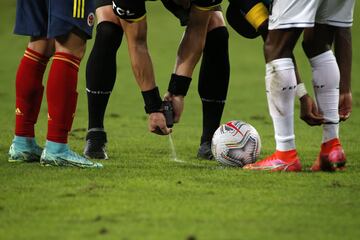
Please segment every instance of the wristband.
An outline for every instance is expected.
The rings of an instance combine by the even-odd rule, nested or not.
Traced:
[[[168,90],[171,94],[175,95],[179,95],[186,96],[188,90],[192,79],[189,77],[172,74],[171,77],[168,88]]]
[[[305,89],[305,84],[303,83],[299,83],[296,88],[296,95],[299,99],[303,97],[303,96],[307,94],[306,87]]]
[[[154,89],[146,91],[143,91],[141,92],[144,100],[145,106],[145,112],[149,114],[151,113],[158,112],[162,112],[162,100],[159,93],[158,87],[155,87]]]

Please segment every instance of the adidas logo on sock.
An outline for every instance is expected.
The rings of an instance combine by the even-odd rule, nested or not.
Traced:
[[[16,108],[15,113],[17,116],[21,116],[24,115],[19,108]]]

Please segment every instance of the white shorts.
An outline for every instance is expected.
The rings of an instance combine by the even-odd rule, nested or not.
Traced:
[[[273,0],[271,11],[269,18],[269,30],[277,29],[298,28],[308,28],[313,27],[315,23],[325,24],[342,27],[348,27],[352,26],[355,0]]]
[[[325,24],[333,26],[342,27],[351,27],[353,22],[353,14],[354,10],[355,0],[328,0],[324,3],[325,5],[325,10],[322,10],[318,11],[316,18],[316,23]]]

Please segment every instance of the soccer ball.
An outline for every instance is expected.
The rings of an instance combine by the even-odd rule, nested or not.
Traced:
[[[233,120],[222,125],[216,130],[213,136],[212,141],[211,148],[214,158],[219,162],[225,165],[231,166],[242,167],[247,164],[254,163],[259,155],[260,154],[261,144],[260,136],[254,127],[247,123],[237,120]]]

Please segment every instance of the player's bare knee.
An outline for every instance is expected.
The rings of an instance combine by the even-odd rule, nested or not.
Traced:
[[[275,59],[281,58],[282,52],[281,54],[282,50],[286,47],[283,45],[283,41],[281,40],[282,36],[283,35],[279,32],[275,30],[276,31],[269,31],[268,36],[264,44],[264,54],[266,62],[269,62]]]
[[[307,57],[311,57],[314,55],[315,49],[317,45],[316,41],[315,40],[315,33],[314,28],[310,28],[312,29],[307,29],[304,31],[304,35],[302,43],[302,47],[304,52],[307,56]]]
[[[83,45],[79,45],[72,47],[66,47],[62,46],[60,47],[56,47],[56,51],[58,52],[62,52],[70,54],[80,59],[82,59],[85,53],[86,49],[86,45],[84,43]]]
[[[72,32],[69,34],[58,37],[56,37],[55,42],[55,48],[57,52],[62,52],[70,54],[80,59],[82,59],[85,53],[86,47],[86,37],[80,33],[76,32]]]
[[[308,41],[303,40],[302,43],[302,47],[304,52],[308,57],[312,55],[312,51],[313,52],[311,43]]]
[[[311,58],[329,50],[334,36],[333,29],[329,26],[321,24],[316,24],[314,28],[310,29],[306,29],[304,32],[304,36],[302,44],[303,48],[304,51],[308,58]]]
[[[324,41],[317,41],[319,40],[312,41],[303,39],[305,40],[302,42],[302,46],[305,53],[308,58],[311,58],[316,56],[329,50],[330,50],[330,46]]]
[[[210,19],[208,25],[208,32],[216,28],[225,26],[225,21],[223,15],[221,11],[213,11],[211,14]]]
[[[96,9],[96,15],[98,23],[99,24],[102,22],[111,22],[120,26],[121,26],[121,24],[119,19],[114,13],[111,5],[105,5],[107,6],[103,6]]]
[[[79,58],[80,59],[82,59],[84,57],[86,50],[86,44],[82,44],[84,45],[78,46],[80,47],[75,50],[73,50],[73,55]]]
[[[277,48],[276,47],[272,42],[267,39],[264,44],[264,48],[263,49],[266,62],[269,62],[273,60],[278,58]]]
[[[54,41],[45,37],[31,37],[30,41],[28,44],[28,48],[47,57],[51,57],[53,55],[54,51]]]
[[[291,29],[290,31],[278,30],[270,30],[266,39],[264,46],[264,50],[266,61],[267,62],[269,62],[275,59],[286,58],[291,58],[293,50],[295,47],[297,41],[302,32],[302,29]]]

